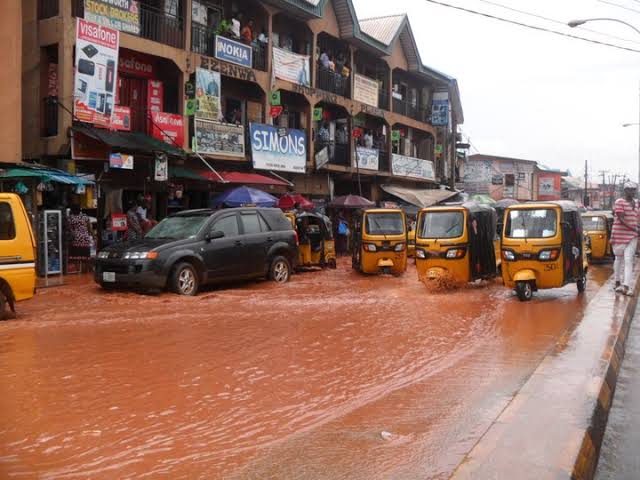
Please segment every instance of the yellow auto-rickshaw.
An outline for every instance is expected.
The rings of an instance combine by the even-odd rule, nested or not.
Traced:
[[[291,222],[298,235],[299,242],[298,267],[324,267],[336,268],[336,253],[331,220],[327,217],[319,214],[308,212],[295,213],[287,211],[286,215]]]
[[[506,208],[501,246],[502,250],[502,275],[505,286],[515,289],[518,298],[523,302],[531,299],[534,291],[541,289],[558,288],[570,283],[576,283],[579,292],[583,292],[586,288],[588,266],[585,249],[586,249],[580,212],[575,204],[569,201],[557,201],[553,202],[519,204]]]
[[[405,213],[400,209],[368,209],[355,216],[353,239],[352,267],[361,273],[391,273],[397,275],[404,273],[407,266],[407,231]]]
[[[477,279],[494,277],[497,273],[497,265],[495,255],[496,223],[496,213],[493,208],[473,202],[468,203],[424,208],[419,213],[416,231],[416,265],[419,278],[430,280],[449,274],[456,282],[468,282]]]
[[[609,211],[590,211],[582,214],[583,229],[587,240],[587,247],[589,251],[589,260],[601,261],[613,258],[612,248],[610,242],[612,226],[614,221],[613,214]]]

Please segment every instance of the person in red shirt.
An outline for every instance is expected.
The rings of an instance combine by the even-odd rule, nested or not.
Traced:
[[[253,41],[254,33],[253,35],[254,24],[253,20],[249,20],[249,21],[242,29],[240,34],[242,41],[248,45],[250,45]]]
[[[612,229],[612,236],[611,241],[613,252],[615,256],[614,266],[615,286],[616,292],[622,293],[628,295],[632,278],[634,258],[638,239],[638,222],[639,212],[637,203],[634,199],[634,195],[636,191],[636,186],[630,183],[626,183],[623,188],[624,197],[616,200],[614,207],[614,223]]]

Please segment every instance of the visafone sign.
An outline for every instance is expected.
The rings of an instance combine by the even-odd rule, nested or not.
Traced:
[[[305,132],[301,130],[283,128],[279,128],[269,125],[251,123],[250,126],[252,155],[254,168],[260,169],[273,170],[301,173],[305,173],[307,145]]]

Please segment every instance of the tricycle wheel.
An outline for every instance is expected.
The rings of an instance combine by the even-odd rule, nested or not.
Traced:
[[[329,268],[334,269],[338,268],[337,267],[336,259],[334,258],[333,258],[329,260],[328,263]]]
[[[516,283],[516,293],[520,301],[531,301],[533,294],[533,288],[531,282],[527,281],[520,281]]]
[[[586,289],[587,282],[587,278],[585,273],[583,273],[581,277],[578,279],[576,283],[578,292],[583,293]]]
[[[10,298],[7,295],[3,288],[0,292],[0,320],[4,320],[13,319],[16,317],[15,310]]]

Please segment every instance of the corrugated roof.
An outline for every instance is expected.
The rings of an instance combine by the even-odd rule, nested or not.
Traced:
[[[359,19],[360,30],[369,36],[388,46],[391,45],[404,21],[406,14],[401,14],[399,15],[394,15],[368,18],[366,19]]]

